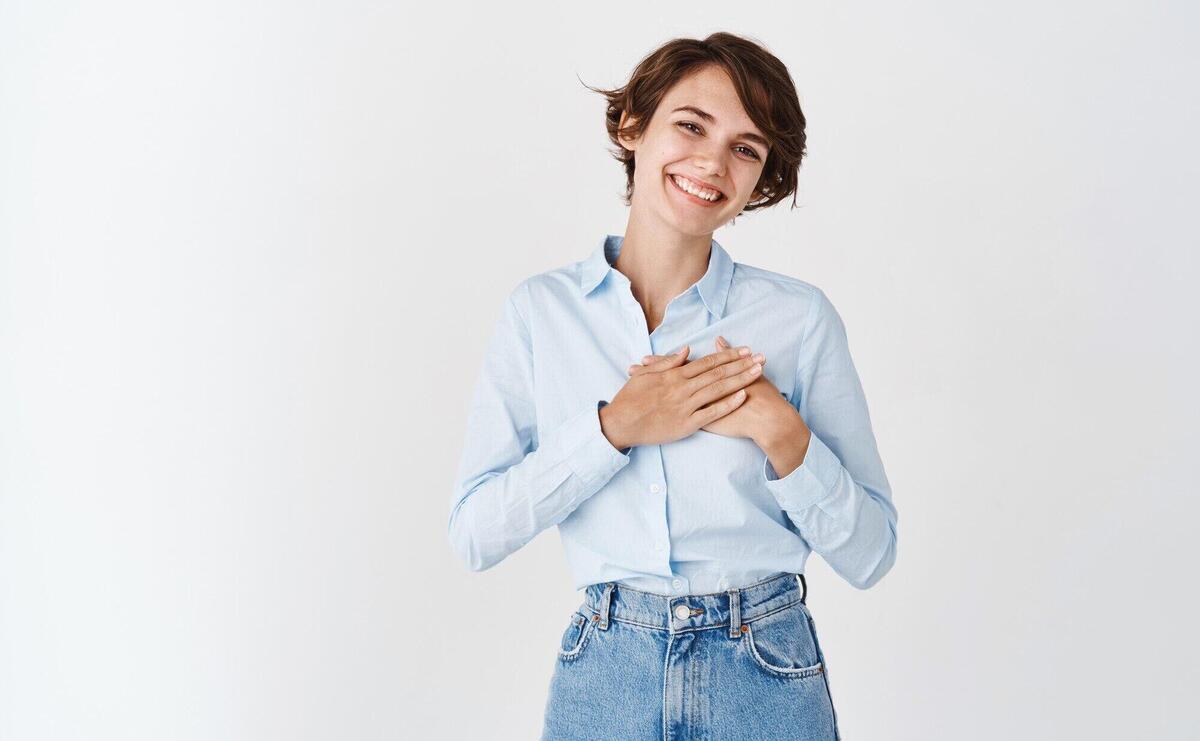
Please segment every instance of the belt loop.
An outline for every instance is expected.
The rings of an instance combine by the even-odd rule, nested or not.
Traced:
[[[727,591],[729,598],[730,622],[729,638],[740,638],[741,634],[740,589],[735,588]]]
[[[806,605],[807,589],[807,585],[805,577],[803,573],[799,573],[797,574],[799,581],[803,588],[802,596],[800,601]]]
[[[597,628],[598,627],[602,630],[607,630],[609,625],[609,617],[611,602],[611,596],[615,585],[611,582],[606,585],[600,601],[600,614]]]

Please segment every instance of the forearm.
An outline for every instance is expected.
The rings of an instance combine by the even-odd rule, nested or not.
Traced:
[[[888,486],[879,467],[871,477],[876,483],[870,488],[855,480],[823,441],[816,438],[794,409],[794,419],[784,418],[779,424],[770,426],[759,444],[766,455],[764,474],[766,484],[808,545],[854,586],[864,588],[871,586],[888,571],[894,561],[896,548],[895,511],[890,501]]]
[[[456,504],[450,513],[448,535],[454,549],[469,569],[476,571],[489,568],[523,546],[541,531],[562,521],[584,500],[598,491],[630,460],[627,454],[615,449],[601,433],[596,406],[588,405],[578,414],[544,435],[538,449],[523,454],[520,462],[503,464],[494,451],[503,449],[480,427],[469,439],[456,483]],[[510,461],[517,453],[509,450]]]
[[[811,432],[800,416],[790,405],[786,405],[779,418],[769,425],[764,426],[764,431],[755,441],[764,452],[772,467],[780,478],[785,477],[801,465],[806,457],[811,437]]]

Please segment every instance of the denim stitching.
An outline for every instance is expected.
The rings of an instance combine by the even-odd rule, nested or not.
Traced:
[[[796,574],[785,572],[777,575],[765,578],[757,582],[738,587],[741,590],[745,590],[768,583],[775,580],[779,580],[789,576],[795,578]],[[623,584],[619,584],[619,589],[638,592],[659,597],[668,597],[675,598],[677,595],[672,595],[646,591],[632,587]],[[721,596],[726,595],[725,591],[682,595],[686,597]]]
[[[717,629],[729,627],[731,621],[724,621],[715,624],[680,628],[672,631],[670,626],[653,625],[626,618],[611,615],[610,622],[619,622],[640,627],[677,633]],[[797,600],[748,619],[742,619],[742,624],[747,624],[775,614],[783,610],[788,609],[798,604],[803,605],[802,601]],[[601,613],[589,604],[583,607],[597,616]]]
[[[589,619],[585,619],[581,635],[575,648],[568,652],[563,652],[560,647],[557,652],[560,659],[567,660],[571,660],[575,658],[580,654],[591,635],[593,631],[594,621]]]
[[[663,739],[668,739],[668,714],[664,711],[667,707],[667,687],[670,675],[669,669],[669,665],[674,637],[674,633],[670,633],[668,639],[664,659],[662,699],[663,717]]]
[[[747,634],[747,644],[754,659],[759,666],[768,671],[791,678],[802,678],[823,674],[823,661],[809,667],[790,668],[786,667],[777,667],[767,662],[758,651],[753,640],[753,628]]]

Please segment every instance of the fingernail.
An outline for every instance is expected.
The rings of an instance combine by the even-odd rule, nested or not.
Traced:
[[[753,361],[760,363],[764,362],[765,359],[763,353],[758,353],[753,356]]]
[[[682,348],[675,353],[675,355],[681,355],[685,352],[686,348],[687,347],[683,348]]]
[[[748,347],[743,347],[738,350],[738,355],[743,357],[749,355],[751,351]]]
[[[644,356],[641,361],[644,364],[650,361],[650,356]]]

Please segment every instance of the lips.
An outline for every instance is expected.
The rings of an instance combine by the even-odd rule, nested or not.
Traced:
[[[691,194],[679,187],[676,182],[673,174],[669,173],[666,176],[671,188],[694,204],[712,207],[722,203],[728,198],[723,194],[715,201],[709,201]]]

